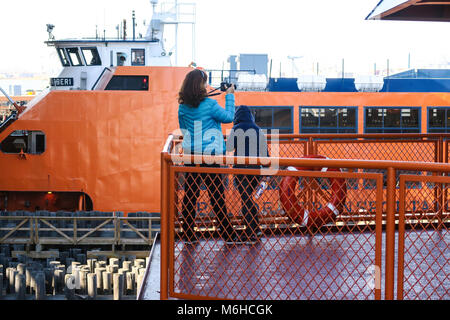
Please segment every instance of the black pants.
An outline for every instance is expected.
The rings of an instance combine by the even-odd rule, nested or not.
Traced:
[[[185,237],[190,238],[194,237],[194,230],[197,202],[200,192],[200,188],[203,183],[206,188],[218,223],[219,233],[223,238],[230,238],[234,235],[232,225],[227,213],[227,210],[225,200],[225,190],[221,174],[205,173],[186,173],[185,186],[185,194],[183,198],[182,216],[183,224],[183,229],[185,232]],[[221,167],[217,164],[206,165],[205,164],[200,167]],[[188,166],[195,166],[193,165],[185,165]]]
[[[261,177],[260,176],[242,175],[236,175],[235,177],[238,189],[241,199],[241,210],[244,220],[246,227],[246,232],[247,236],[255,235],[259,229],[259,223],[258,210],[253,198],[253,193],[259,185]]]

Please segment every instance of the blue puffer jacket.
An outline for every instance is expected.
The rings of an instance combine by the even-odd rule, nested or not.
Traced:
[[[225,153],[225,144],[221,127],[221,123],[230,123],[234,120],[235,106],[235,99],[234,94],[227,94],[225,109],[220,106],[216,100],[209,98],[205,98],[196,109],[184,104],[180,104],[178,112],[179,126],[183,133],[183,148],[185,153],[200,153],[221,155]]]
[[[256,125],[254,117],[250,109],[246,106],[239,106],[236,110],[234,121],[234,125],[227,139],[227,151],[234,151],[234,156],[261,157],[268,157],[269,155],[268,151],[267,140],[263,132],[258,125]],[[247,166],[243,165],[236,165],[235,167],[241,167],[258,168],[260,167],[251,165]]]

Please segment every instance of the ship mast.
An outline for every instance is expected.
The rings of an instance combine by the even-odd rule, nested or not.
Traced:
[[[153,13],[148,30],[147,31],[146,38],[153,40],[158,40],[163,43],[164,25],[174,25],[175,31],[175,43],[173,48],[174,52],[174,65],[178,64],[178,30],[179,25],[183,24],[191,25],[192,29],[192,61],[195,61],[195,35],[196,13],[196,5],[193,3],[179,3],[177,0],[173,3],[161,3],[159,13],[156,8],[159,1],[157,0],[150,0],[153,9]],[[173,54],[169,51],[169,55]]]

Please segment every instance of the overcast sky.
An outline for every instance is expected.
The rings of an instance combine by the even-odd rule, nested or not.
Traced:
[[[372,73],[375,63],[379,69],[385,68],[388,58],[392,69],[407,68],[409,53],[412,67],[442,66],[450,61],[450,23],[424,22],[369,21],[363,20],[380,0],[279,0],[275,1],[261,0],[186,0],[190,3],[196,3],[196,63],[207,68],[221,68],[230,54],[249,53],[267,53],[273,62],[273,73],[278,74],[280,67],[289,76],[293,68],[288,56],[304,56],[296,61],[296,66],[302,73],[311,73],[318,62],[322,72],[328,72],[332,69],[339,69],[344,57],[346,72]],[[43,41],[47,41],[46,23],[55,24],[54,34],[57,39],[73,37],[94,37],[97,25],[100,34],[105,28],[107,37],[117,36],[116,27],[123,19],[127,19],[128,35],[131,35],[131,12],[135,9],[139,32],[145,34],[144,19],[148,22],[151,16],[152,8],[149,0],[80,0],[72,1],[50,0],[2,0],[0,25],[2,44],[0,52],[0,72],[58,72],[60,68],[54,48],[47,48]],[[179,65],[186,65],[192,60],[191,37],[191,26],[180,27],[179,57]],[[169,39],[173,36],[173,30],[167,30],[168,51],[172,46]]]

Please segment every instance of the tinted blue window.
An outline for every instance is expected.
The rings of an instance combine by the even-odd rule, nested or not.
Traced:
[[[428,133],[450,133],[450,107],[428,107]]]
[[[300,133],[328,133],[332,134],[341,133],[357,133],[357,107],[300,107],[300,122],[299,120],[300,128]]]
[[[420,133],[420,107],[365,107],[365,120],[364,133]]]
[[[293,107],[289,106],[251,106],[250,109],[255,119],[255,123],[262,129],[266,129],[269,134],[274,129],[279,130],[279,134],[288,133],[293,133]]]

